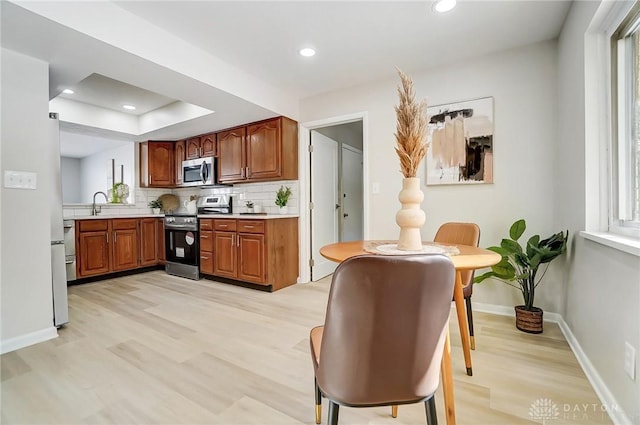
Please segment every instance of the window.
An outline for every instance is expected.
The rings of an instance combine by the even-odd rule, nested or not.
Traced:
[[[613,72],[613,90],[612,155],[612,187],[610,225],[611,232],[629,236],[640,237],[640,8],[637,4],[631,11],[613,35],[611,48]]]

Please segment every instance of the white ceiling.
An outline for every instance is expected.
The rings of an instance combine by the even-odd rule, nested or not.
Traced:
[[[217,60],[253,77],[284,96],[298,100],[322,93],[368,82],[395,77],[395,66],[410,74],[502,50],[556,38],[561,29],[570,6],[570,1],[510,1],[458,0],[457,8],[444,14],[434,14],[430,1],[162,1],[74,2],[47,1],[51,16],[71,3],[80,14],[94,11],[97,20],[105,4],[131,20],[152,25],[146,29],[160,31],[200,50],[206,57],[187,57],[193,63]],[[105,43],[85,31],[73,29],[31,11],[34,3],[1,0],[2,46],[47,61],[50,65],[50,96],[55,98],[65,87],[76,87],[78,95],[65,96],[103,107],[108,104],[124,102],[122,95],[116,95],[119,82],[127,84],[124,93],[132,98],[131,102],[140,102],[134,93],[150,92],[160,96],[160,102],[181,101],[214,111],[209,116],[140,135],[136,139],[177,139],[282,114],[279,110],[249,101],[250,96],[235,95],[224,86],[225,81],[214,84],[184,70],[162,66],[150,59],[118,47],[128,43],[149,41],[150,34],[140,31],[135,40],[125,39],[124,32],[120,43]],[[136,31],[137,26],[103,19],[99,23],[112,23],[102,32],[120,30]],[[180,57],[187,51],[163,51],[169,48],[159,39],[154,48],[170,57]],[[317,55],[311,58],[300,57],[296,52],[305,45],[317,49]],[[210,67],[204,79],[225,75],[221,67]]]
[[[93,74],[77,83],[66,88],[71,89],[75,92],[70,94],[61,93],[59,96],[63,98],[96,106],[132,115],[139,116],[178,101],[155,93],[97,74]],[[136,110],[128,110],[123,108],[123,105],[130,105],[135,106]]]

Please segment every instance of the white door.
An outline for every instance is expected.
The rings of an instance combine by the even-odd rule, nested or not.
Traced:
[[[338,199],[338,143],[316,131],[312,129],[311,134],[312,151],[311,156],[311,194],[310,198],[313,205],[311,212],[311,258],[313,262],[311,269],[311,280],[316,281],[332,273],[338,264],[322,257],[319,251],[322,246],[338,242],[339,238],[338,223],[339,204]]]
[[[342,211],[342,232],[340,241],[363,240],[363,157],[362,152],[348,145],[342,144],[342,190],[343,194]]]

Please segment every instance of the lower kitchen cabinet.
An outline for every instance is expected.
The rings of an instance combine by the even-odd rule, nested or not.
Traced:
[[[213,219],[200,219],[200,273],[212,275],[214,272],[213,239]]]
[[[111,223],[113,238],[112,252],[113,256],[112,271],[119,271],[137,268],[140,262],[139,258],[140,254],[138,248],[138,240],[139,236],[137,219],[113,219]]]
[[[213,275],[250,283],[267,286],[273,291],[296,283],[298,275],[298,218],[280,218],[262,220],[226,219],[208,219],[214,223],[205,225],[213,227]],[[201,236],[209,231],[202,228],[204,220],[201,220]]]
[[[84,277],[104,274],[110,272],[110,262],[108,221],[104,220],[91,220],[93,221],[79,222],[76,223],[77,228],[76,232],[77,236],[76,258],[77,276]]]
[[[139,237],[140,253],[140,266],[148,266],[157,264],[159,260],[158,225],[158,219],[152,218],[144,218],[139,220],[140,233]]]
[[[160,264],[161,259],[158,254],[160,246],[159,235],[159,229],[163,229],[162,219],[150,218],[124,218],[122,219],[104,219],[76,220],[76,248],[77,278],[83,278],[101,275]],[[164,244],[162,240],[162,252],[164,252]]]

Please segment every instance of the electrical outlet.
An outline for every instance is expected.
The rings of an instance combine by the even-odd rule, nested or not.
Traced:
[[[624,369],[631,379],[635,381],[636,352],[635,348],[632,345],[625,341],[625,350]]]

